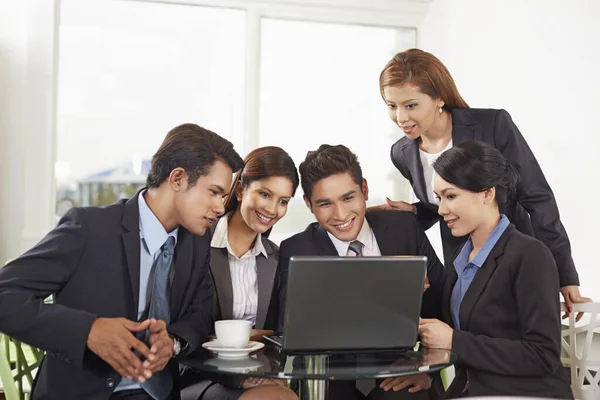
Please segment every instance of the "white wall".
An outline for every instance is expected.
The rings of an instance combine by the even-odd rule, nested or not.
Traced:
[[[20,239],[23,216],[23,205],[22,201],[24,194],[23,169],[16,167],[20,164],[19,160],[23,155],[23,147],[19,141],[17,134],[22,131],[23,120],[21,118],[23,106],[23,95],[25,80],[24,73],[26,42],[25,25],[25,2],[16,2],[0,1],[0,181],[1,185],[0,196],[0,265],[9,257],[17,255],[10,250],[18,248]]]
[[[600,264],[598,257],[597,203],[600,198],[600,76],[600,23],[600,1],[595,0],[433,0],[420,36],[420,47],[438,56],[450,70],[463,96],[471,107],[503,108],[509,111],[534,152],[556,196],[562,219],[571,240],[574,259],[580,276],[582,293],[600,302]]]
[[[9,258],[15,257],[35,244],[52,226],[54,201],[53,188],[54,177],[53,162],[54,97],[55,51],[56,0],[0,0],[0,188],[0,265]]]

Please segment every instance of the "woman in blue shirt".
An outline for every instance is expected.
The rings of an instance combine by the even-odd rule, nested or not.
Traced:
[[[468,236],[467,242],[455,251],[452,264],[448,264],[447,278],[443,293],[443,322],[436,319],[423,319],[418,327],[424,346],[435,348],[451,348],[458,358],[456,378],[448,390],[448,397],[460,397],[494,395],[517,395],[567,399],[573,396],[560,362],[561,336],[558,274],[552,253],[541,241],[519,232],[500,211],[514,194],[519,179],[516,169],[506,161],[500,152],[484,142],[469,141],[458,145],[440,155],[433,165],[435,171],[433,187],[439,202],[439,213],[454,236]]]

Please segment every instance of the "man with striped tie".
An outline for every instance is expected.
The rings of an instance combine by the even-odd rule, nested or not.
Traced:
[[[431,287],[424,292],[421,317],[428,317],[440,314],[440,297],[446,273],[413,213],[401,211],[367,211],[368,187],[356,155],[343,145],[323,145],[314,151],[309,151],[304,161],[300,165],[301,185],[304,192],[304,201],[318,221],[311,224],[303,231],[282,242],[280,248],[280,268],[286,282],[290,256],[308,256],[321,255],[338,256],[423,255],[428,257],[427,274]],[[408,378],[399,385],[389,386],[390,381],[373,382],[331,381],[329,388],[330,399],[428,399],[432,379],[425,374]]]

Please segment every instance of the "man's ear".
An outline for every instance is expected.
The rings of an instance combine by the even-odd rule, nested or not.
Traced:
[[[368,187],[367,180],[363,178],[363,183],[362,181],[361,189],[365,198],[365,201],[368,200]]]
[[[314,213],[312,207],[310,200],[308,199],[306,195],[303,195],[303,198],[306,205],[309,209],[312,212],[310,213]]]
[[[178,167],[173,169],[170,174],[168,178],[169,185],[174,191],[178,192],[183,190],[187,188],[188,184],[188,177],[186,171],[182,167]]]

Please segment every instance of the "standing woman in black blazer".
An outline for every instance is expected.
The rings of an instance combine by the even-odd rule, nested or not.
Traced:
[[[470,108],[460,95],[448,70],[435,56],[419,49],[409,49],[394,56],[380,74],[380,91],[387,105],[390,118],[401,128],[405,135],[392,146],[391,153],[392,162],[412,186],[419,202],[412,204],[387,199],[387,203],[377,208],[406,210],[415,212],[425,231],[441,219],[432,189],[433,175],[432,164],[441,153],[468,140],[484,141],[498,150],[519,170],[521,178],[514,201],[508,205],[504,211],[519,231],[539,239],[550,248],[557,265],[561,291],[570,313],[572,303],[585,302],[579,291],[579,280],[571,254],[570,242],[564,227],[560,220],[558,208],[553,194],[534,155],[508,113],[504,110]],[[440,224],[441,235],[445,260],[449,260],[455,248],[465,241],[465,237],[454,237],[445,224]]]
[[[457,354],[456,378],[448,390],[447,397],[511,395],[567,399],[574,398],[560,361],[561,339],[560,306],[556,293],[559,284],[558,275],[553,256],[543,242],[517,231],[500,209],[513,194],[517,186],[518,173],[497,150],[483,142],[471,141],[455,146],[441,155],[433,165],[435,170],[433,187],[439,202],[438,212],[453,235],[468,237],[466,243],[454,253],[452,264],[448,264],[446,283],[443,290],[442,313],[445,322],[435,319],[421,319],[418,331],[426,347],[451,349]]]
[[[290,155],[279,147],[269,146],[255,149],[244,158],[244,168],[237,173],[225,206],[225,213],[218,221],[212,231],[210,271],[213,279],[214,293],[213,320],[234,319],[251,320],[254,328],[252,340],[260,340],[264,334],[270,334],[280,329],[281,275],[279,268],[279,247],[268,239],[269,232],[278,221],[286,215],[289,203],[299,184],[298,172]],[[295,393],[286,387],[287,380],[250,378],[243,379],[219,375],[208,377],[186,371],[182,378],[182,385],[186,386],[181,392],[181,400],[290,400],[297,399]]]

